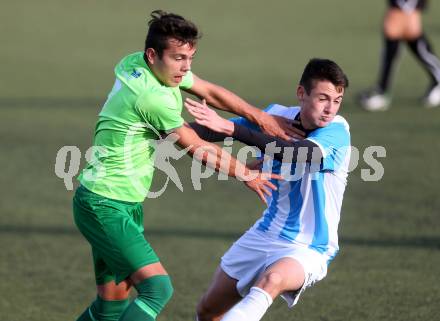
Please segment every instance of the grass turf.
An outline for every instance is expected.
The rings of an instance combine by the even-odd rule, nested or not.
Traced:
[[[340,62],[352,82],[341,112],[351,124],[353,144],[362,151],[369,145],[386,146],[387,158],[382,160],[386,173],[380,182],[362,182],[360,169],[370,167],[362,160],[349,178],[340,225],[341,252],[330,266],[328,277],[304,294],[298,306],[290,312],[281,300],[277,301],[263,320],[437,320],[440,316],[439,300],[440,228],[438,221],[440,173],[436,170],[440,145],[438,141],[440,110],[424,110],[417,99],[424,91],[427,81],[421,69],[407,52],[404,56],[393,88],[394,100],[392,109],[386,113],[372,114],[361,111],[353,102],[354,93],[372,83],[376,76],[380,46],[380,21],[384,6],[383,2],[327,1],[280,1],[271,3],[248,1],[155,1],[144,3],[140,1],[72,2],[46,1],[18,3],[8,2],[1,14],[3,27],[1,32],[3,71],[0,77],[0,131],[2,176],[0,211],[0,292],[0,319],[9,321],[30,320],[73,320],[94,297],[93,276],[88,245],[74,227],[71,211],[72,191],[66,191],[62,181],[54,173],[55,156],[59,148],[66,145],[77,145],[83,153],[90,145],[96,115],[113,81],[112,67],[124,54],[141,49],[146,28],[146,16],[153,9],[162,8],[188,16],[201,26],[204,34],[192,70],[202,77],[224,85],[261,108],[271,102],[294,104],[295,85],[306,60],[313,56],[328,57]],[[184,183],[184,193],[171,186],[162,197],[145,201],[146,233],[172,277],[176,290],[174,297],[158,320],[192,320],[196,302],[206,287],[222,253],[261,213],[263,206],[242,184],[231,180],[222,183],[213,178],[203,181],[202,191],[193,191],[189,177],[190,158],[174,163]],[[435,47],[440,48],[439,4],[433,2],[425,20],[426,29]],[[164,178],[159,172],[154,185],[159,187]]]

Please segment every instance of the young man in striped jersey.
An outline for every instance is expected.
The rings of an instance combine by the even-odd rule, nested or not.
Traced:
[[[261,217],[225,254],[209,288],[200,301],[197,310],[198,321],[222,320],[227,321],[255,321],[261,319],[275,298],[280,295],[286,300],[289,307],[294,306],[303,291],[326,276],[328,265],[338,252],[338,236],[337,231],[350,158],[350,139],[349,126],[343,117],[337,115],[348,81],[340,67],[334,62],[324,59],[312,59],[305,68],[297,89],[300,107],[286,107],[275,104],[268,107],[267,113],[295,120],[306,134],[306,139],[298,141],[284,141],[260,132],[255,125],[242,118],[227,120],[220,117],[203,103],[187,100],[186,107],[195,118],[199,127],[192,125],[201,137],[211,140],[223,137],[212,132],[233,137],[249,145],[254,145],[272,157],[265,157],[262,170],[280,174],[286,180],[273,183],[277,186],[268,202],[268,206]]]

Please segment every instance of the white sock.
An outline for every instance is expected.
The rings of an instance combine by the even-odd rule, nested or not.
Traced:
[[[227,312],[220,321],[259,321],[263,316],[273,301],[271,297],[267,292],[260,288],[256,287],[252,287],[247,295],[238,303]]]

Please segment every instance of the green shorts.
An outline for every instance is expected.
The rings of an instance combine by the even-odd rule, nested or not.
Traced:
[[[104,284],[114,280],[117,284],[142,267],[159,261],[158,257],[144,236],[142,203],[125,202],[107,198],[92,192],[81,185],[76,191],[73,201],[73,210],[75,223],[83,235],[91,245],[95,270],[96,284]]]

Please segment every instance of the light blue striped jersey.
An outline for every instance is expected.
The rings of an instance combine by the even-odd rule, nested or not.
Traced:
[[[343,117],[338,115],[328,126],[314,130],[305,138],[318,145],[324,157],[320,165],[313,165],[302,163],[285,163],[269,158],[264,161],[263,170],[280,174],[287,180],[283,181],[272,180],[277,187],[268,200],[268,206],[261,217],[252,228],[262,232],[271,237],[278,238],[300,245],[311,248],[325,255],[329,263],[338,252],[338,236],[337,231],[340,218],[341,208],[348,172],[351,147],[350,140],[349,125]],[[291,119],[295,118],[300,110],[300,107],[289,107],[273,104],[266,109],[267,113]],[[236,123],[258,130],[255,125],[242,118],[231,119]]]

